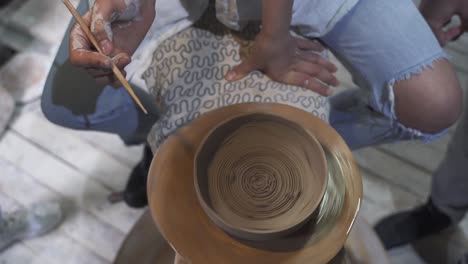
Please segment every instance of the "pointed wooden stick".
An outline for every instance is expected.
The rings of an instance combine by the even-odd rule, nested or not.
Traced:
[[[104,54],[93,35],[89,29],[86,23],[79,14],[71,3],[67,0],[63,0],[63,2],[68,9],[81,27],[89,39],[95,47],[100,54],[104,55]],[[121,72],[112,61],[112,69],[115,75],[125,88],[144,113],[147,114],[148,112],[134,92],[129,84]]]

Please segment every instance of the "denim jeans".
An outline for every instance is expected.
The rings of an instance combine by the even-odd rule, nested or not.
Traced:
[[[446,132],[444,130],[434,135],[423,133],[399,123],[395,112],[393,86],[398,81],[408,79],[430,67],[434,61],[447,58],[431,30],[411,0],[397,0],[393,1],[379,0],[360,0],[356,6],[339,22],[331,32],[325,35],[322,39],[351,73],[354,81],[361,89],[340,94],[331,99],[330,124],[340,133],[352,150],[367,146],[400,140],[417,139],[428,141]]]

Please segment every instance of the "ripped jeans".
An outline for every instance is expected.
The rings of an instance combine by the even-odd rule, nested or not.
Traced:
[[[360,0],[356,6],[327,34],[321,39],[333,52],[351,73],[354,81],[361,89],[356,91],[348,91],[331,98],[330,124],[336,129],[345,140],[351,149],[355,149],[373,145],[401,140],[418,139],[428,141],[445,133],[445,130],[435,134],[426,134],[399,123],[395,114],[393,86],[397,81],[407,79],[432,65],[435,60],[445,59],[446,55],[429,27],[411,0]]]

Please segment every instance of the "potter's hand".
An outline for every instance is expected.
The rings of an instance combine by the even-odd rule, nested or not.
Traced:
[[[422,0],[420,7],[421,12],[430,26],[442,46],[445,46],[449,42],[458,38],[463,33],[468,31],[468,0]],[[454,15],[459,15],[461,20],[461,24],[444,30],[444,27],[451,22]]]
[[[120,86],[112,72],[111,61],[121,70],[130,63],[132,55],[143,39],[150,27],[155,17],[155,0],[96,0],[91,10],[86,13],[83,18],[90,28],[105,55],[102,55],[97,52],[84,32],[78,24],[73,25],[70,35],[70,61],[74,66],[85,68],[96,80],[99,84],[107,84],[111,83],[115,86]]]
[[[284,83],[303,87],[314,91],[322,95],[327,96],[331,95],[332,91],[327,85],[336,86],[340,84],[333,74],[338,69],[333,64],[317,54],[311,53],[311,51],[323,51],[323,47],[318,43],[313,41],[296,38],[289,35],[282,37],[272,36],[262,33],[260,33],[255,40],[252,53],[239,65],[235,67],[226,75],[226,79],[231,81],[238,80],[244,77],[252,71],[259,70],[263,72],[273,80]]]
[[[175,256],[174,264],[192,264],[190,263],[192,262],[187,259],[176,253]]]

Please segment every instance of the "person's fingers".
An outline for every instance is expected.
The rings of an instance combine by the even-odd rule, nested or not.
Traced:
[[[234,81],[239,80],[243,78],[251,72],[257,70],[258,66],[250,60],[249,59],[245,61],[244,61],[240,64],[236,66],[226,74],[225,78],[229,81]]]
[[[97,78],[107,76],[111,74],[113,74],[112,71],[112,69],[104,69],[100,68],[88,67],[89,68],[85,68],[87,72],[95,78]]]
[[[443,33],[442,29],[436,29],[431,27],[433,32],[439,43],[443,48],[447,43],[446,38],[445,40],[444,31]]]
[[[294,71],[306,74],[310,76],[312,78],[316,78],[321,81],[329,85],[334,86],[338,86],[339,82],[337,78],[328,70],[327,69],[320,65],[304,61],[298,61],[290,68]]]
[[[113,40],[113,36],[111,24],[112,20],[112,15],[116,12],[116,8],[114,1],[104,0],[96,0],[92,8],[91,13],[91,30],[98,44],[105,55],[108,55],[112,53],[114,47],[112,42]]]
[[[110,86],[112,86],[114,88],[123,88],[123,86],[119,80],[117,80],[113,81],[111,84],[110,82]]]
[[[92,50],[91,45],[92,45],[78,24],[75,24],[71,31],[70,36],[69,55],[70,63],[75,66],[79,67],[88,68],[98,68],[103,70],[107,70],[111,69],[111,61],[108,57],[98,53],[97,51]]]
[[[70,31],[69,38],[69,45],[70,51],[78,49],[91,49],[91,45],[92,45],[90,41],[87,37],[85,33],[79,24],[79,23],[75,22]],[[87,12],[86,14],[82,16],[83,20],[86,24],[88,27],[90,23],[91,16],[90,12]]]
[[[111,59],[110,58],[99,53],[83,49],[81,50],[75,50],[71,53],[70,54],[70,61],[72,65],[80,67],[89,68],[91,67],[94,68],[111,69],[112,65]]]
[[[325,48],[317,41],[295,37],[296,42],[299,48],[305,50],[317,51],[319,52],[324,50]]]
[[[131,61],[131,59],[129,55],[125,53],[119,53],[113,57],[112,58],[112,62],[121,70],[125,68]]]
[[[455,40],[459,37],[464,33],[463,31],[463,27],[460,23],[460,25],[450,28],[444,32],[444,38],[447,42]]]
[[[112,65],[111,63],[109,66],[104,68],[102,67],[91,66],[86,66],[85,68],[89,74],[96,78],[107,77],[105,76],[111,75],[113,74]],[[110,60],[108,58],[108,60],[113,62],[123,73],[123,69],[130,63],[130,59],[128,55],[124,53],[119,53]]]
[[[75,23],[72,28],[70,32],[69,56],[71,64],[78,67],[90,68],[94,68],[111,69],[111,60],[106,56],[100,54],[95,50],[90,41],[79,24]],[[89,26],[91,15],[88,11],[83,17],[83,19]]]
[[[453,18],[451,15],[450,17],[446,17],[444,20],[440,19],[428,18],[428,23],[442,47],[445,47],[449,42],[454,40],[459,36],[462,34],[463,28],[462,30],[462,25],[457,25],[453,26],[449,25],[453,23]]]
[[[98,85],[107,85],[114,81],[115,80],[113,76],[113,72],[112,74],[109,74],[104,76],[96,77],[95,80]]]
[[[336,66],[332,63],[321,56],[320,55],[304,51],[297,51],[296,53],[296,57],[297,59],[306,61],[311,63],[320,65],[324,67],[329,71],[331,72],[335,72],[338,70]]]
[[[107,74],[108,75],[96,76],[95,79],[96,83],[97,83],[100,85],[110,85],[116,88],[124,87],[112,71],[111,73]],[[125,70],[121,70],[122,73],[125,78],[127,74]]]
[[[316,79],[309,76],[309,75],[299,72],[291,71],[286,74],[286,75],[283,81],[284,82],[288,84],[306,88],[318,93],[319,94],[323,96],[329,96],[333,94],[333,91],[327,86]]]
[[[428,20],[428,24],[438,41],[441,46],[444,47],[447,43],[443,29],[443,27],[441,26],[436,26],[433,22],[429,21]]]
[[[113,80],[110,84],[112,87],[117,88],[122,88],[123,86],[123,85],[115,76],[114,74],[113,79]],[[127,74],[125,70],[121,70],[123,76],[126,77]]]

